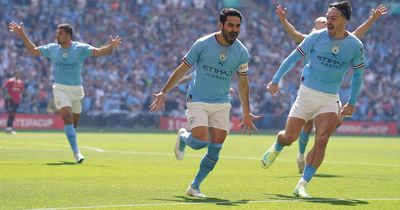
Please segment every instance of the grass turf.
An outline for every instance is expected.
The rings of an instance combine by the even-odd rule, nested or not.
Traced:
[[[275,137],[271,135],[229,135],[221,152],[220,160],[215,168],[202,184],[201,189],[209,198],[204,200],[190,198],[185,196],[185,190],[193,179],[205,150],[195,151],[188,148],[184,160],[180,161],[175,160],[172,149],[175,143],[176,134],[148,133],[78,133],[78,139],[82,153],[87,157],[82,165],[76,165],[64,134],[60,132],[22,132],[15,135],[0,134],[0,209],[77,209],[81,208],[100,209],[237,209],[339,209],[351,207],[361,209],[399,209],[400,202],[400,137],[356,137],[334,136],[329,143],[325,160],[307,189],[314,199],[304,200],[294,198],[290,195],[299,178],[295,160],[298,148],[297,142],[283,151],[271,168],[265,170],[260,168],[260,157],[273,142]]]

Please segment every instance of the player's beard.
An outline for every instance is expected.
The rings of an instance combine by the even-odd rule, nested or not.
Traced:
[[[65,42],[61,41],[63,40],[57,39],[57,43],[62,46],[63,46]]]
[[[60,38],[56,38],[57,43],[62,46],[66,45],[68,42],[65,38],[61,37]]]
[[[228,32],[228,31],[223,29],[222,31],[222,35],[226,41],[230,44],[233,44],[235,41],[239,33],[240,32]]]

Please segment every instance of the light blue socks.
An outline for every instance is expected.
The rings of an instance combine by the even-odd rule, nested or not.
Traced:
[[[279,152],[283,149],[283,145],[280,144],[278,140],[277,140],[275,144],[275,150]]]
[[[181,140],[179,148],[180,151],[183,151],[185,146],[185,144],[193,149],[198,150],[203,148],[207,146],[208,145],[208,141],[202,141],[193,137],[191,133],[185,133],[180,136]],[[182,143],[183,141],[185,143],[183,145]]]
[[[302,178],[308,182],[310,182],[310,181],[314,175],[317,169],[312,166],[307,164],[304,169],[304,171],[302,177]]]
[[[65,133],[70,144],[71,148],[72,149],[74,153],[79,153],[79,150],[77,144],[77,140],[76,131],[73,125],[74,124],[66,124],[64,128]]]
[[[195,189],[199,189],[199,187],[202,182],[211,171],[212,171],[216,164],[219,158],[219,154],[221,149],[222,149],[222,144],[214,143],[209,143],[208,148],[207,154],[203,157],[202,162],[201,160],[199,171],[198,171],[196,176],[191,185],[191,187]]]
[[[307,133],[302,130],[299,137],[299,152],[300,154],[304,154],[305,152],[306,147],[309,140],[310,133]]]

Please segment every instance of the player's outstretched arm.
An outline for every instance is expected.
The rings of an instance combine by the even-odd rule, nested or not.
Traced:
[[[149,107],[150,112],[156,112],[164,108],[164,104],[166,95],[169,92],[174,88],[187,72],[190,68],[186,63],[182,62],[174,71],[160,92],[153,94],[154,98],[153,102]]]
[[[283,62],[280,66],[270,82],[267,85],[267,91],[272,95],[276,94],[279,90],[279,86],[278,85],[282,77],[290,71],[292,70],[298,60],[299,61],[305,54],[305,53],[301,48],[299,45]],[[306,42],[310,42],[307,40],[313,35],[309,35],[302,44],[305,45],[309,45],[304,43]]]
[[[250,111],[249,98],[249,90],[248,79],[247,75],[242,75],[238,74],[238,90],[242,107],[243,114],[242,112],[243,118],[241,124],[240,122],[240,127],[242,127],[243,134],[247,132],[250,136],[252,132],[252,130],[258,131],[257,130],[257,129],[253,122],[253,121],[258,119],[262,117],[260,116],[253,115]]]
[[[376,9],[372,9],[372,13],[370,17],[363,23],[358,27],[356,29],[353,33],[357,38],[362,39],[367,31],[371,28],[374,22],[379,19],[382,15],[386,15],[388,12],[388,10],[384,5],[380,4]]]
[[[22,24],[22,22],[20,25],[14,22],[11,22],[8,27],[10,32],[12,32],[18,35],[23,41],[23,42],[29,53],[35,56],[37,56],[41,55],[41,53],[37,48],[33,42],[28,38],[23,29]]]
[[[295,42],[297,44],[299,44],[304,39],[306,35],[303,34],[298,31],[297,30],[287,19],[286,16],[286,7],[284,10],[281,5],[278,5],[276,9],[276,14],[285,30],[292,38]]]
[[[114,39],[111,34],[109,37],[109,44],[106,45],[106,46],[99,48],[95,48],[93,51],[93,55],[96,56],[101,56],[109,54],[113,51],[113,49],[118,47],[122,42],[122,38],[118,36],[117,35]]]

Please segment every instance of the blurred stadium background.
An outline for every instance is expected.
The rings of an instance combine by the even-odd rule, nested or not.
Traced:
[[[26,91],[19,109],[20,117],[16,122],[17,128],[58,128],[51,116],[55,111],[51,95],[52,71],[48,60],[44,58],[35,58],[28,54],[21,40],[5,29],[10,21],[22,22],[28,35],[37,46],[54,41],[57,23],[70,22],[75,28],[75,41],[82,41],[97,47],[107,43],[108,34],[123,36],[123,43],[117,51],[107,57],[87,59],[83,71],[85,94],[81,126],[117,128],[176,130],[185,123],[185,102],[186,84],[181,85],[168,95],[165,112],[153,114],[148,112],[148,106],[152,99],[152,94],[160,89],[181,59],[197,38],[217,30],[217,19],[219,10],[223,7],[235,7],[240,9],[244,15],[243,27],[239,38],[248,48],[252,57],[250,65],[251,102],[252,112],[264,116],[256,125],[261,129],[274,130],[283,128],[286,117],[297,91],[301,66],[300,62],[294,72],[284,77],[283,86],[278,97],[272,97],[265,91],[265,84],[269,81],[283,59],[295,48],[295,44],[284,31],[275,14],[275,5],[280,4],[288,8],[288,20],[303,33],[308,33],[313,26],[313,20],[317,17],[325,14],[327,6],[331,1],[323,0],[309,0],[305,1],[289,0],[149,0],[73,0],[69,1],[57,0],[0,0],[0,22],[4,29],[0,31],[0,75],[0,81],[4,82],[16,70],[22,70],[22,78],[26,84]],[[347,29],[352,31],[370,16],[370,10],[381,2],[389,8],[389,14],[380,18],[363,39],[367,61],[364,78],[364,83],[355,113],[338,132],[347,133],[384,135],[397,133],[400,129],[400,38],[397,27],[400,19],[400,1],[351,0],[353,7],[353,15]],[[232,118],[234,131],[240,118],[241,111],[238,93],[232,95]],[[345,81],[340,91],[341,99],[344,103],[349,95],[349,76]],[[0,112],[4,113],[4,100],[0,99]],[[0,126],[5,126],[5,116],[0,117]]]

